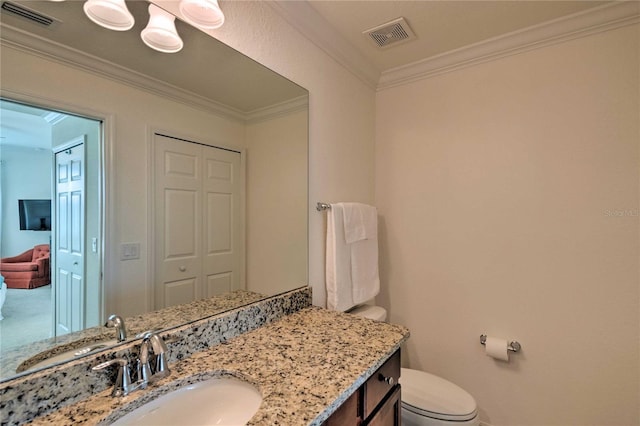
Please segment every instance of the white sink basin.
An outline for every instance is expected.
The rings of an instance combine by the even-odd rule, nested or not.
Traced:
[[[196,425],[200,426],[209,425],[245,425],[257,411],[262,401],[261,393],[252,385],[236,378],[224,378],[215,378],[184,386],[176,390],[161,396],[127,414],[116,421],[111,425],[152,425],[156,426],[167,425]]]

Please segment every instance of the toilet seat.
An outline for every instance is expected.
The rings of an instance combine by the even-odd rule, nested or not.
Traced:
[[[473,397],[463,389],[452,383],[437,376],[421,371],[402,368],[401,372],[400,383],[402,387],[402,408],[417,415],[445,421],[465,422],[474,419],[477,415],[477,406]]]

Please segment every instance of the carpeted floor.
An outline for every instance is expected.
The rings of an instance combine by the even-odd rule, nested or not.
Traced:
[[[4,319],[0,321],[0,348],[4,351],[23,344],[51,337],[52,324],[51,285],[30,289],[8,289],[6,300],[2,308],[2,315]]]

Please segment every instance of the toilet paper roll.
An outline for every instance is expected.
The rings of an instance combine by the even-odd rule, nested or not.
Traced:
[[[506,340],[487,336],[485,344],[485,348],[486,354],[492,358],[504,361],[509,361],[508,350],[508,343]]]

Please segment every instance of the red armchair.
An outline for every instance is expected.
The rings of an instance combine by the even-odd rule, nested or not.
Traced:
[[[50,275],[50,249],[48,244],[37,245],[32,249],[28,250],[17,256],[4,258],[0,259],[0,273],[4,278],[8,288],[30,289],[50,284],[51,280]]]

